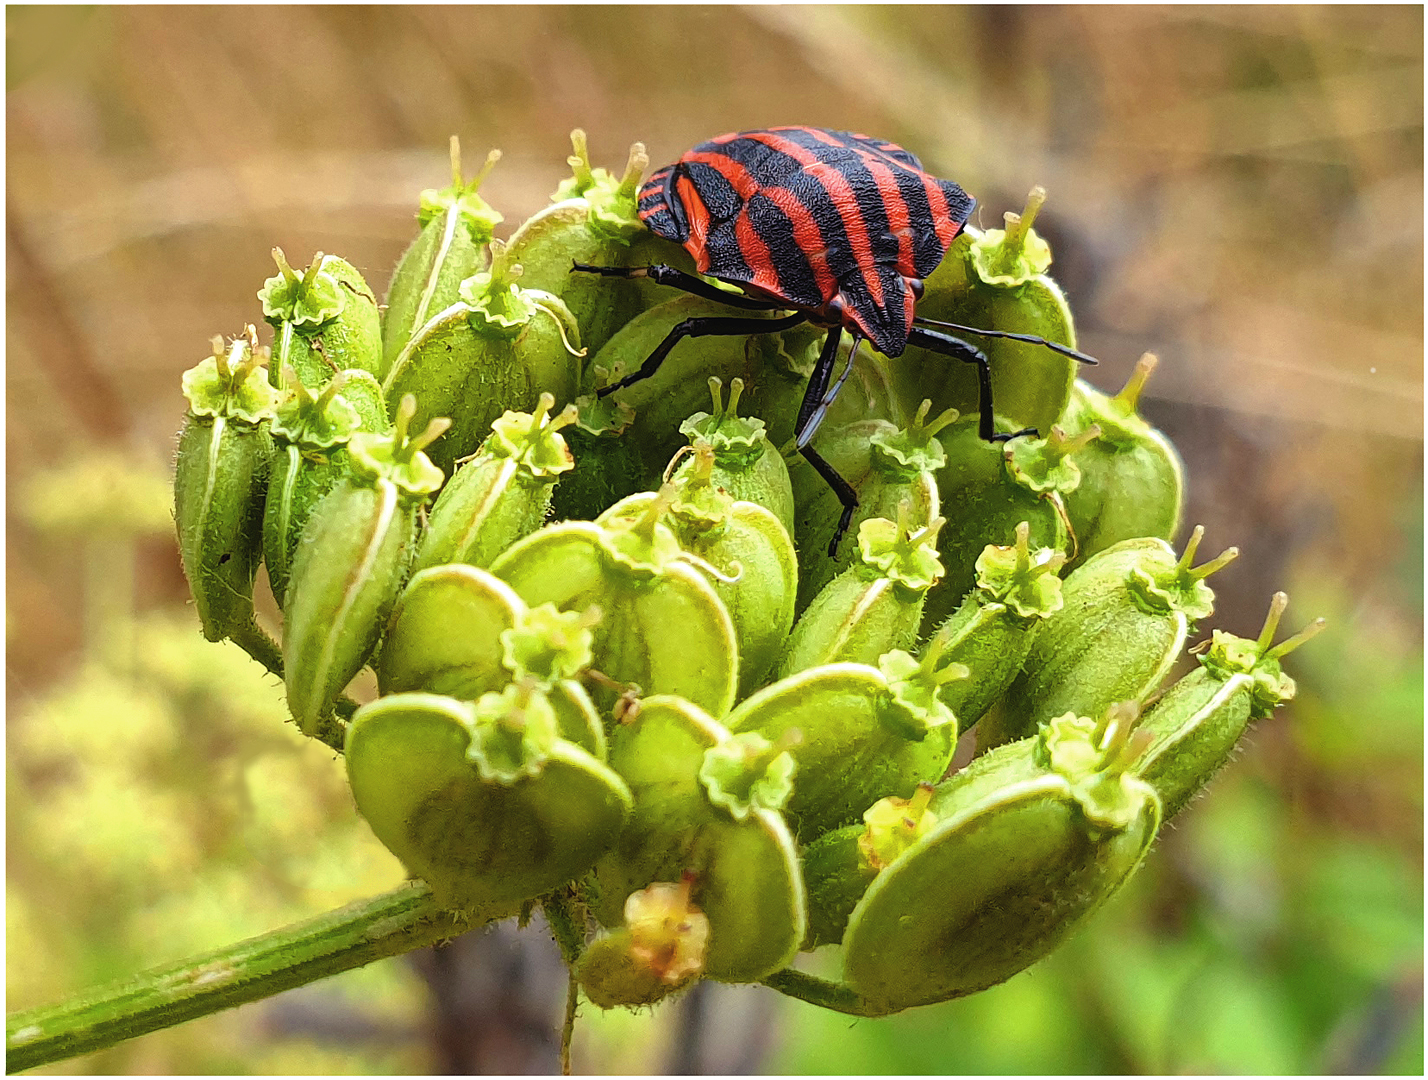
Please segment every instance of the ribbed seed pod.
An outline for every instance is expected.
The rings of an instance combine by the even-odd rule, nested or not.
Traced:
[[[737,406],[744,387],[743,379],[732,379],[727,407],[723,399],[721,378],[710,375],[709,384],[713,400],[713,412],[696,413],[680,424],[680,430],[694,446],[702,438],[712,446],[714,459],[711,482],[736,500],[754,502],[774,513],[792,539],[794,524],[794,501],[788,469],[780,453],[769,443],[764,422],[756,417],[737,416]],[[682,465],[674,474],[676,479],[693,467],[693,462]]]
[[[733,499],[713,485],[714,453],[711,445],[701,439],[696,445],[690,471],[682,471],[671,484],[673,496],[663,519],[695,566],[703,571],[730,615],[737,639],[740,664],[738,694],[741,698],[764,683],[786,646],[793,623],[797,583],[797,560],[792,541],[772,513],[760,504]],[[643,515],[658,495],[648,491],[622,500],[596,520],[603,525],[621,521],[628,526]]]
[[[937,270],[926,279],[924,295],[917,305],[917,316],[980,328],[1033,335],[1075,348],[1076,340],[1073,320],[1064,293],[1046,272],[1051,262],[1050,246],[1030,227],[1046,196],[1042,188],[1034,188],[1022,214],[1006,213],[1006,229],[981,232],[967,226],[954,242]],[[1015,430],[1027,426],[1046,433],[1067,406],[1076,372],[1076,361],[1042,347],[1006,339],[982,338],[966,331],[950,330],[989,356],[995,411]],[[937,410],[953,407],[965,414],[978,412],[979,395],[975,367],[913,346],[891,369],[904,409],[911,410],[922,398],[930,398]]]
[[[1235,547],[1197,568],[1191,565],[1204,530],[1197,526],[1180,559],[1163,539],[1143,538],[1123,542],[1093,557],[1063,581],[1063,606],[1047,619],[1032,644],[1021,673],[981,730],[980,746],[1022,738],[1041,724],[1066,712],[1099,716],[1114,702],[1143,700],[1159,686],[1180,654],[1193,623],[1212,614],[1214,594],[1204,580],[1238,556]]]
[[[926,648],[939,651],[940,663],[961,663],[969,670],[968,678],[944,684],[941,699],[956,714],[962,732],[970,730],[1005,692],[1019,672],[1044,621],[1061,608],[1063,601],[1059,574],[1065,563],[1065,554],[1043,547],[1033,553],[1029,546],[1029,525],[1024,521],[1017,526],[1015,544],[1009,547],[988,545],[977,561],[977,586],[937,630]]]
[[[910,796],[919,782],[939,779],[949,765],[957,734],[956,716],[938,699],[942,682],[965,676],[965,668],[922,663],[898,649],[881,656],[877,666],[853,663],[835,663],[805,670],[759,690],[727,717],[731,732],[756,732],[773,741],[788,739],[799,766],[799,778],[787,807],[788,816],[803,844],[854,819],[873,802],[886,795]]]
[[[568,159],[573,175],[561,183],[548,206],[523,223],[510,239],[513,255],[526,269],[526,285],[560,295],[575,316],[583,342],[596,353],[617,330],[641,311],[679,295],[676,291],[645,279],[608,278],[572,271],[573,264],[627,267],[666,264],[693,272],[692,260],[682,247],[657,237],[641,223],[635,208],[641,176],[649,161],[642,143],[633,144],[622,177],[591,166],[584,132],[577,129],[570,134],[574,153]]]
[[[390,282],[383,325],[383,363],[379,378],[383,378],[410,339],[433,316],[460,301],[460,284],[486,266],[485,247],[492,238],[494,228],[504,217],[479,196],[479,188],[501,155],[499,150],[491,150],[482,169],[468,182],[462,179],[459,139],[453,135],[450,141],[452,183],[448,188],[423,190],[417,214],[420,233],[402,256]]]
[[[660,522],[675,494],[667,489],[635,520],[613,520],[606,524],[572,521],[549,525],[515,544],[491,565],[491,571],[508,583],[532,607],[548,602],[568,611],[598,607],[604,616],[594,631],[593,666],[609,680],[638,687],[641,692],[678,694],[715,715],[724,715],[733,704],[738,672],[737,638],[728,612],[702,572],[692,565],[669,528]],[[604,687],[593,695],[604,708],[612,707],[616,694]]]
[[[642,699],[630,718],[611,738],[610,764],[629,784],[635,807],[619,844],[596,865],[594,915],[607,927],[619,926],[629,896],[655,882],[674,882],[691,873],[690,901],[707,918],[709,930],[700,975],[727,982],[753,982],[785,965],[794,957],[806,931],[805,899],[795,845],[779,811],[791,792],[793,762],[786,747],[754,735],[732,735],[704,712],[681,698],[662,695]]]
[[[236,339],[226,351],[221,338],[213,339],[213,354],[183,375],[183,389],[190,406],[179,440],[174,484],[176,525],[183,565],[206,638],[215,642],[250,628],[254,620],[252,589],[262,553],[263,504],[272,450],[267,426],[275,414],[279,396],[267,382],[252,326],[246,339]]]
[[[759,335],[713,335],[680,339],[653,375],[614,392],[610,397],[633,411],[633,421],[621,438],[635,445],[643,470],[638,486],[620,496],[656,486],[668,461],[683,445],[679,428],[686,418],[708,407],[708,377],[715,375],[725,382],[741,377],[746,387],[742,400],[746,413],[762,418],[768,426],[767,438],[777,447],[790,438],[807,375],[817,357],[817,347],[825,331],[805,325]],[[686,294],[641,312],[620,328],[597,353],[582,389],[589,394],[639,369],[679,324],[693,318],[730,316],[730,308],[718,302]],[[741,312],[740,317],[775,322],[782,313]],[[604,382],[596,382],[596,372],[604,372]]]
[[[945,522],[940,516],[921,528],[909,527],[906,503],[899,510],[901,520],[896,523],[883,518],[868,518],[859,526],[857,563],[834,578],[804,611],[789,638],[779,670],[780,678],[826,663],[851,662],[875,665],[884,652],[911,648],[917,639],[924,599],[943,571],[936,555],[936,535]]]
[[[270,426],[274,447],[271,474],[264,505],[263,532],[264,558],[273,595],[282,607],[289,582],[292,558],[304,527],[316,503],[331,490],[347,470],[346,442],[364,425],[357,411],[338,391],[346,384],[347,372],[340,372],[314,397],[291,368],[285,380],[292,393]]]
[[[417,510],[442,483],[442,474],[421,451],[444,431],[444,421],[432,421],[420,435],[409,437],[408,426],[416,407],[410,397],[401,403],[391,437],[358,432],[349,442],[350,472],[315,506],[299,542],[287,596],[283,651],[289,708],[305,734],[315,734],[326,721],[338,696],[371,656],[407,576],[415,539]]]
[[[1021,437],[993,446],[977,437],[974,424],[956,425],[944,439],[948,462],[937,474],[938,489],[946,506],[958,508],[939,539],[939,556],[947,570],[943,586],[930,596],[924,612],[924,629],[929,631],[954,611],[976,582],[976,562],[988,542],[1010,537],[1020,522],[1028,522],[1030,544],[1067,552],[1073,545],[1064,500],[1081,480],[1074,456],[1097,436],[1094,427],[1071,439],[1054,426],[1046,438]]]
[[[280,247],[272,251],[280,273],[266,280],[258,294],[265,320],[274,327],[273,361],[268,376],[276,387],[280,376],[291,366],[305,386],[315,389],[324,386],[339,370],[358,369],[377,375],[382,369],[381,320],[376,299],[360,273],[346,260],[318,252],[301,277],[290,267]]]
[[[1184,471],[1178,454],[1167,438],[1141,418],[1136,411],[1140,395],[1158,360],[1148,352],[1141,359],[1123,390],[1110,397],[1078,379],[1062,423],[1073,436],[1094,427],[1101,434],[1077,453],[1076,460],[1081,472],[1081,482],[1064,499],[1077,542],[1076,565],[1097,552],[1128,538],[1150,536],[1172,541],[1180,525],[1184,496]]]
[[[964,996],[1006,980],[1050,953],[1083,918],[1109,898],[1140,864],[1162,820],[1155,791],[1131,773],[1132,759],[1140,744],[1128,738],[1127,714],[1113,713],[1099,724],[1067,713],[1044,726],[1036,737],[993,751],[939,786],[927,808],[936,824],[918,824],[917,835],[880,870],[853,911],[844,934],[844,981],[861,998],[864,1014],[876,1015]],[[882,846],[874,835],[865,847],[875,853]]]
[[[460,300],[432,316],[410,338],[392,363],[383,384],[390,404],[409,393],[418,396],[417,423],[438,415],[451,418],[451,432],[433,452],[432,460],[449,474],[458,459],[475,452],[495,421],[506,409],[533,410],[542,392],[549,392],[558,404],[572,402],[579,381],[581,348],[573,318],[559,297],[517,285],[523,271],[500,241],[491,241],[491,267],[469,278],[460,285]]]
[[[476,457],[459,466],[435,502],[418,549],[414,569],[459,562],[486,567],[511,545],[541,527],[549,513],[552,490],[557,479],[574,467],[574,460],[559,432],[576,421],[576,408],[570,405],[555,418],[549,415],[555,399],[548,393],[542,393],[534,414],[508,411],[491,424],[493,431]]]
[[[849,531],[855,533],[863,521],[877,517],[898,519],[902,503],[909,503],[908,527],[922,529],[939,515],[940,497],[935,475],[947,459],[937,435],[957,418],[953,411],[926,422],[930,403],[924,401],[907,427],[901,429],[884,420],[863,421],[834,429],[824,428],[815,440],[815,448],[853,488],[860,502],[849,523]],[[835,492],[804,460],[790,462],[796,508],[796,531],[801,552],[799,606],[803,610],[840,570],[836,561],[825,556],[843,511]]]
[[[514,913],[522,902],[559,887],[586,872],[617,839],[630,810],[629,787],[608,767],[559,735],[555,713],[542,690],[516,683],[501,692],[484,694],[473,704],[423,692],[387,696],[358,710],[347,732],[345,760],[355,802],[376,835],[412,872],[426,880],[444,908],[477,910],[495,917]]]
[[[1280,659],[1324,629],[1325,621],[1319,618],[1300,633],[1273,647],[1273,638],[1288,600],[1283,592],[1275,594],[1260,637],[1255,642],[1216,630],[1207,650],[1198,656],[1200,667],[1171,686],[1143,716],[1137,732],[1152,741],[1137,763],[1136,773],[1159,793],[1167,821],[1185,807],[1227,762],[1251,723],[1268,716],[1275,708],[1295,697],[1296,685],[1280,668]]]

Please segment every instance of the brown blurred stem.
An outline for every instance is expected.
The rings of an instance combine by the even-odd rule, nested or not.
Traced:
[[[13,1073],[104,1048],[134,1037],[266,997],[385,958],[450,939],[490,920],[482,913],[444,911],[436,905],[427,886],[415,881],[392,891],[210,953],[151,970],[56,1005],[13,1014],[6,1019],[6,1069]]]

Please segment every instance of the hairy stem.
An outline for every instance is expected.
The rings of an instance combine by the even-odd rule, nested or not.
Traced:
[[[85,992],[57,1005],[24,1011],[7,1016],[6,1069],[12,1073],[108,1047],[121,1041],[265,997],[388,957],[452,938],[490,920],[488,913],[444,911],[436,905],[427,885],[415,881],[386,893],[203,955],[156,968],[96,990]]]

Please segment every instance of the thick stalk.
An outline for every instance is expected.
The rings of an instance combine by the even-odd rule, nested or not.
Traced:
[[[437,907],[426,884],[413,882],[386,893],[215,951],[158,968],[74,997],[58,1005],[23,1011],[7,1017],[6,1070],[13,1073],[104,1048],[134,1037],[253,1001],[391,956],[450,939],[490,920],[484,913],[450,912]]]

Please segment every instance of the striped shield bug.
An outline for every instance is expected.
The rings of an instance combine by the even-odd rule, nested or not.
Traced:
[[[997,443],[1035,430],[999,433],[994,430],[989,360],[982,351],[946,330],[1040,345],[1087,364],[1094,358],[1042,338],[920,318],[914,312],[926,277],[934,271],[970,216],[976,201],[954,182],[928,175],[915,156],[895,144],[858,134],[798,126],[726,134],[695,146],[676,162],[655,172],[639,190],[638,215],[651,232],[686,247],[701,275],[741,288],[740,295],[670,266],[604,267],[575,264],[573,270],[615,277],[647,278],[745,311],[790,311],[784,318],[697,316],[675,326],[639,369],[599,391],[602,397],[653,374],[684,337],[773,333],[810,321],[829,330],[808,383],[795,425],[796,448],[838,495],[844,511],[829,550],[833,554],[859,502],[853,489],[810,443],[851,370],[858,347],[866,340],[887,357],[898,357],[912,344],[978,367],[980,437]],[[853,341],[847,364],[836,381],[833,377],[843,332]]]

